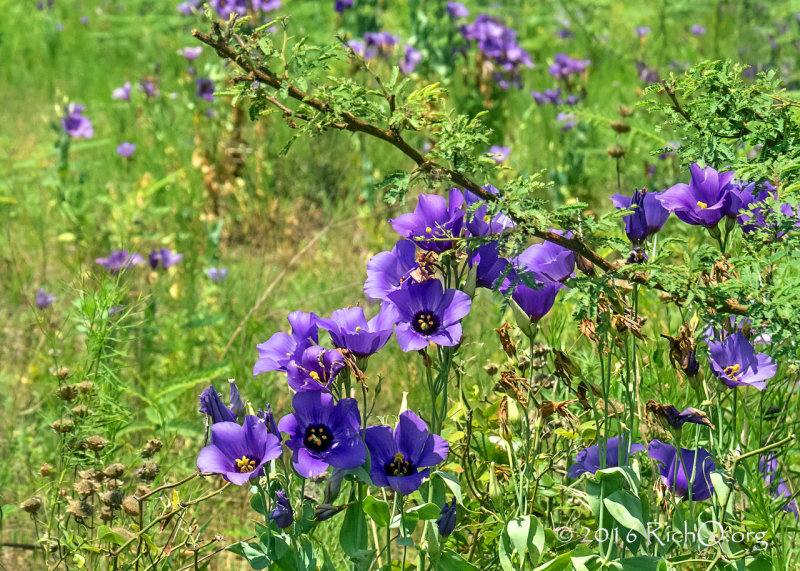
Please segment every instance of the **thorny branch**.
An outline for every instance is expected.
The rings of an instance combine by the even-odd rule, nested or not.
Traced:
[[[415,162],[418,169],[434,178],[447,178],[455,185],[470,191],[485,201],[498,201],[498,197],[486,191],[477,183],[457,170],[448,168],[429,160],[393,129],[385,129],[364,121],[348,111],[339,110],[337,122],[327,124],[330,128],[366,134],[389,143]],[[212,22],[213,36],[194,29],[192,35],[205,44],[214,49],[220,57],[233,62],[245,71],[246,75],[237,79],[241,81],[257,81],[276,90],[283,90],[293,99],[325,115],[331,115],[335,112],[328,103],[315,98],[280,78],[271,70],[254,62],[244,53],[238,52],[230,46],[230,41],[218,22]],[[601,256],[579,238],[570,238],[552,231],[534,228],[530,231],[535,237],[546,240],[570,250],[606,273],[615,273],[619,268],[618,264]],[[267,101],[281,111],[288,120],[298,119],[308,122],[311,118],[288,108],[273,97],[266,97]],[[734,300],[726,300],[717,304],[716,309],[729,313],[745,315],[748,307]],[[633,282],[661,289],[658,284],[649,283],[647,277],[638,272],[630,278]],[[686,113],[677,103],[676,111]],[[521,221],[512,216],[515,222]],[[244,41],[239,43],[244,48]]]

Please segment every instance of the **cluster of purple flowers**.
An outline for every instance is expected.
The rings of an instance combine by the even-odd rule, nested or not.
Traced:
[[[400,41],[399,36],[383,31],[381,32],[366,32],[361,40],[355,39],[348,41],[348,46],[357,54],[366,60],[377,59],[387,59],[393,56],[395,47]],[[403,74],[411,74],[422,60],[422,53],[410,44],[403,44],[402,53],[398,61],[398,66]]]
[[[494,78],[503,90],[513,86],[521,89],[521,68],[525,67],[530,68],[534,67],[531,57],[518,43],[516,31],[502,24],[487,14],[479,14],[473,22],[461,26],[460,30],[463,36],[468,42],[475,41],[485,59],[493,63],[494,69]],[[447,7],[449,14],[454,18],[466,17],[468,13],[465,8],[457,3]]]
[[[101,265],[107,270],[112,273],[117,274],[126,269],[139,265],[143,265],[145,261],[144,257],[137,253],[133,253],[123,249],[115,249],[106,257],[95,258],[95,262]],[[172,267],[179,263],[184,255],[165,248],[158,248],[153,250],[149,253],[147,261],[153,270],[160,268],[167,269]],[[228,272],[227,268],[215,268],[211,267],[206,272],[210,279],[215,282],[219,282],[227,276]]]
[[[243,17],[249,12],[269,12],[281,8],[281,0],[210,0],[210,4],[220,18],[229,18],[233,13]],[[187,15],[198,11],[200,0],[189,0],[178,5],[178,11]]]

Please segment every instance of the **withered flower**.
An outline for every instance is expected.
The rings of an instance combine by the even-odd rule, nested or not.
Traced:
[[[36,514],[40,509],[42,505],[42,499],[38,496],[33,496],[20,504],[20,508],[26,512],[32,514]]]

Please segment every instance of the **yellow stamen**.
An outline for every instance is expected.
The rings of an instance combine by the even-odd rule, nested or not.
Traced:
[[[240,459],[236,459],[237,469],[239,473],[249,472],[253,472],[256,466],[256,462],[250,459],[246,456],[244,456]]]
[[[430,227],[426,227],[426,232],[429,234],[433,233],[432,232],[432,228]]]
[[[309,374],[310,377],[316,381],[318,381],[319,383],[320,378],[318,373],[315,371],[311,371]]]
[[[702,209],[704,209],[708,208],[708,204],[704,202],[700,201],[698,201],[697,204],[698,207]]]

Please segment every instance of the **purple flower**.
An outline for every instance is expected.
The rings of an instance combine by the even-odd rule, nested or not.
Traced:
[[[691,491],[691,501],[702,501],[710,498],[713,491],[710,475],[716,468],[713,458],[707,450],[701,447],[696,450],[681,449],[679,454],[677,449],[656,439],[651,441],[648,447],[648,455],[658,463],[658,468],[663,485],[672,490],[676,496],[684,499],[688,499]],[[686,468],[690,469],[687,477]]]
[[[395,245],[392,250],[379,253],[372,257],[367,263],[367,278],[364,285],[364,290],[368,298],[375,300],[382,300],[387,294],[414,280],[410,276],[411,272],[418,267],[415,256],[416,247],[411,240],[401,239]]]
[[[208,78],[201,78],[196,79],[197,90],[196,91],[196,97],[204,99],[208,101],[213,101],[214,97],[214,84],[212,80]]]
[[[245,16],[247,12],[247,4],[246,0],[210,0],[210,5],[216,12],[219,17],[228,19],[231,14],[236,13],[240,16]]]
[[[413,283],[402,289],[396,290],[386,296],[396,312],[395,319],[397,323],[396,336],[399,344],[404,352],[422,349],[432,343],[444,346],[455,346],[460,342],[462,334],[461,319],[469,313],[471,305],[471,299],[466,293],[452,289],[444,291],[441,282],[435,278],[419,283]],[[391,310],[387,305],[387,311]]]
[[[493,145],[485,154],[490,156],[495,162],[499,164],[505,162],[508,158],[510,154],[510,147],[508,147]]]
[[[670,427],[674,429],[680,429],[685,423],[690,423],[708,426],[714,428],[707,416],[704,412],[692,407],[689,407],[680,412],[672,405],[664,405],[662,408],[665,420]]]
[[[252,0],[252,6],[254,10],[259,10],[263,12],[269,12],[277,10],[281,8],[282,4],[281,0]]]
[[[56,300],[55,296],[49,293],[42,288],[38,288],[36,296],[36,306],[40,309],[45,309],[51,307]]]
[[[566,54],[560,53],[554,55],[554,63],[548,69],[549,73],[556,79],[567,79],[571,75],[577,75],[584,72],[590,64],[590,60],[581,60],[573,59]]]
[[[201,0],[188,0],[178,4],[177,9],[181,14],[190,15],[196,13]]]
[[[116,152],[123,158],[128,158],[132,157],[135,151],[136,147],[134,143],[127,142],[123,142],[116,148]]]
[[[561,130],[565,132],[570,130],[577,125],[574,113],[559,112],[556,119],[562,123]]]
[[[456,523],[457,513],[456,499],[454,496],[451,503],[445,502],[441,509],[439,518],[435,520],[440,536],[447,537],[454,531]]]
[[[274,521],[279,528],[283,529],[289,527],[294,522],[293,511],[290,501],[288,500],[286,490],[278,490],[275,494],[275,508],[269,518]]]
[[[657,155],[657,158],[662,161],[672,157],[677,157],[677,150],[680,149],[680,142],[676,141],[671,141],[662,149],[663,151],[661,154]]]
[[[273,412],[270,404],[268,402],[266,405],[266,410],[259,409],[257,416],[264,422],[268,430],[271,434],[275,434],[276,436],[280,436],[280,432],[277,426]]]
[[[657,198],[667,210],[674,213],[683,222],[693,225],[699,225],[709,228],[715,226],[724,216],[735,216],[738,212],[741,201],[732,191],[735,173],[731,171],[719,173],[711,167],[702,168],[696,163],[690,167],[691,175],[690,184],[680,183],[660,193]]]
[[[733,333],[741,332],[747,340],[752,339],[753,344],[767,344],[771,343],[771,335],[765,333],[763,327],[760,333],[758,330],[753,330],[752,321],[746,317],[738,318],[734,316],[730,316],[726,319],[722,320],[719,329],[710,324],[703,333],[707,342],[712,341],[722,341]]]
[[[168,249],[153,249],[149,255],[149,263],[152,269],[158,269],[159,264],[167,269],[177,264],[182,260],[183,254],[175,253]]]
[[[573,275],[575,267],[575,254],[570,250],[548,241],[532,245],[511,261],[518,273],[532,273],[537,281],[543,281],[562,282]],[[559,230],[553,230],[557,233],[564,234]],[[567,233],[567,238],[571,237],[571,233]]]
[[[355,53],[365,59],[371,59],[375,57],[377,53],[374,48],[367,49],[366,44],[363,40],[352,39],[347,42],[347,44],[353,51]]]
[[[506,230],[515,226],[514,222],[504,213],[499,212],[490,219],[488,217],[488,207],[484,201],[476,195],[470,191],[463,191],[463,202],[465,210],[469,210],[471,206],[477,202],[482,204],[468,214],[465,214],[465,223],[468,236],[486,236],[496,233],[501,233]],[[493,185],[487,184],[481,188],[492,195],[498,195],[498,190]],[[451,192],[456,191],[461,192],[457,189],[452,189]]]
[[[405,213],[394,219],[389,221],[393,228],[399,235],[413,240],[416,245],[425,250],[440,252],[450,249],[453,245],[452,240],[430,241],[424,239],[436,238],[436,239],[460,236],[462,230],[464,214],[462,207],[464,200],[463,194],[457,189],[451,189],[448,199],[432,194],[420,194],[414,213]]]
[[[643,38],[647,36],[650,32],[650,27],[648,26],[638,26],[640,27],[636,27],[636,33],[638,37]]]
[[[476,42],[484,57],[492,61],[497,71],[493,75],[501,88],[506,89],[512,85],[521,88],[520,71],[521,66],[534,68],[530,55],[518,44],[516,31],[501,24],[486,14],[479,14],[474,21],[461,27],[461,33],[466,40]]]
[[[144,263],[142,256],[136,253],[130,253],[126,250],[118,249],[113,251],[105,258],[96,258],[95,262],[103,266],[110,271],[116,273],[131,266],[138,265]]]
[[[658,193],[651,193],[644,189],[640,190],[635,189],[631,198],[618,193],[612,196],[611,200],[617,209],[634,209],[633,214],[624,216],[625,226],[625,232],[632,244],[640,245],[650,236],[656,233],[662,228],[668,217],[669,213],[657,199]]]
[[[690,30],[692,34],[697,36],[701,36],[706,34],[707,30],[705,27],[698,25],[692,25]]]
[[[210,279],[214,282],[219,282],[226,278],[229,272],[227,268],[223,268],[211,267],[206,270],[206,273]]]
[[[469,254],[469,264],[471,268],[477,264],[476,273],[476,286],[490,289],[494,289],[500,277],[508,274],[506,269],[509,265],[508,260],[499,256],[497,241],[479,246]]]
[[[408,44],[405,44],[403,48],[403,57],[399,60],[398,65],[401,72],[405,74],[409,74],[413,72],[422,59],[422,55],[420,51]]]
[[[735,388],[739,386],[751,386],[759,390],[766,388],[766,380],[771,378],[777,373],[777,365],[766,353],[756,353],[754,348],[744,335],[740,332],[736,332],[721,341],[708,341],[709,351],[708,360],[712,371],[724,384],[731,388]]]
[[[132,87],[130,82],[125,82],[123,86],[118,88],[114,89],[112,93],[112,100],[123,100],[128,101],[130,100],[131,90]]]
[[[177,53],[185,58],[188,62],[192,62],[200,56],[202,52],[202,46],[197,46],[195,47],[185,47],[177,51]]]
[[[353,7],[354,0],[336,0],[334,7],[335,11],[339,13],[343,13],[347,9]]]
[[[465,18],[469,16],[469,11],[464,4],[459,2],[449,1],[446,6],[446,9],[449,16],[454,19]]]
[[[315,344],[304,349],[301,354],[294,353],[293,358],[286,366],[288,385],[297,393],[308,391],[328,391],[333,380],[345,365],[343,355],[338,350],[328,350]]]
[[[537,105],[554,104],[561,104],[562,102],[560,97],[562,92],[561,88],[552,89],[548,88],[544,92],[532,91],[530,92],[534,99]]]
[[[563,287],[560,283],[547,280],[543,283],[540,283],[538,288],[534,289],[529,287],[521,282],[517,284],[511,297],[528,317],[533,324],[542,319],[553,307],[558,291]]]
[[[646,450],[642,444],[634,443],[628,449],[626,437],[611,437],[606,441],[605,464],[606,468],[614,467],[627,464],[629,454]],[[568,471],[568,478],[576,478],[584,473],[589,473],[594,474],[601,468],[600,451],[599,444],[594,446],[586,447],[579,451]]]
[[[280,438],[268,432],[266,425],[255,416],[247,415],[242,426],[234,422],[220,422],[211,426],[210,444],[201,450],[197,459],[197,468],[202,472],[221,474],[225,480],[236,485],[243,485],[252,478],[261,476],[266,463],[279,457],[282,452]]]
[[[373,47],[377,49],[380,55],[386,55],[392,52],[392,48],[399,42],[400,37],[385,31],[381,32],[366,32],[364,35],[364,39],[368,47]]]
[[[328,330],[333,343],[337,348],[349,350],[354,356],[362,358],[370,356],[382,348],[388,341],[392,334],[394,325],[393,316],[394,312],[389,309],[384,309],[367,322],[362,306],[335,310],[329,319],[320,318],[316,321],[321,328]]]
[[[118,306],[113,306],[109,308],[108,313],[109,318],[114,315],[120,312],[124,309],[124,305],[116,305]]]
[[[76,138],[92,138],[94,134],[93,126],[89,118],[82,115],[86,107],[79,104],[71,103],[66,107],[66,115],[61,120],[62,125],[67,134],[71,137]]]
[[[413,412],[407,411],[400,414],[398,423],[394,431],[389,426],[381,425],[368,427],[365,432],[365,441],[370,452],[371,464],[370,477],[374,485],[382,487],[391,487],[394,491],[406,496],[417,490],[430,473],[430,467],[445,461],[449,451],[448,441],[438,435],[429,433],[427,425]]]
[[[259,357],[254,366],[254,376],[267,371],[286,371],[289,364],[300,357],[305,349],[318,342],[317,316],[313,313],[308,313],[300,311],[295,311],[288,315],[287,319],[291,326],[291,334],[280,332],[275,333],[269,340],[257,346]]]
[[[212,424],[223,422],[236,422],[236,414],[232,409],[225,405],[216,390],[212,384],[200,394],[200,412],[209,416]],[[232,405],[235,384],[231,383],[230,392],[231,390],[231,396],[230,400]],[[238,388],[235,393],[238,395]]]
[[[784,479],[777,479],[778,465],[777,458],[771,454],[759,458],[759,471],[766,484],[770,488],[770,492],[775,500],[781,500],[784,504],[782,508],[783,512],[794,514],[796,519],[800,520],[800,512],[796,501],[793,497]]]
[[[145,95],[149,99],[153,98],[160,94],[160,92],[155,82],[151,80],[146,78],[142,78],[139,83],[139,88]]]
[[[296,471],[304,478],[310,478],[325,472],[329,466],[347,470],[358,468],[366,460],[366,447],[359,434],[361,422],[356,400],[350,398],[342,399],[334,404],[332,396],[328,393],[314,391],[297,393],[293,399],[294,413],[282,417],[278,425],[281,431],[289,435],[286,445],[294,452],[292,460]]]

